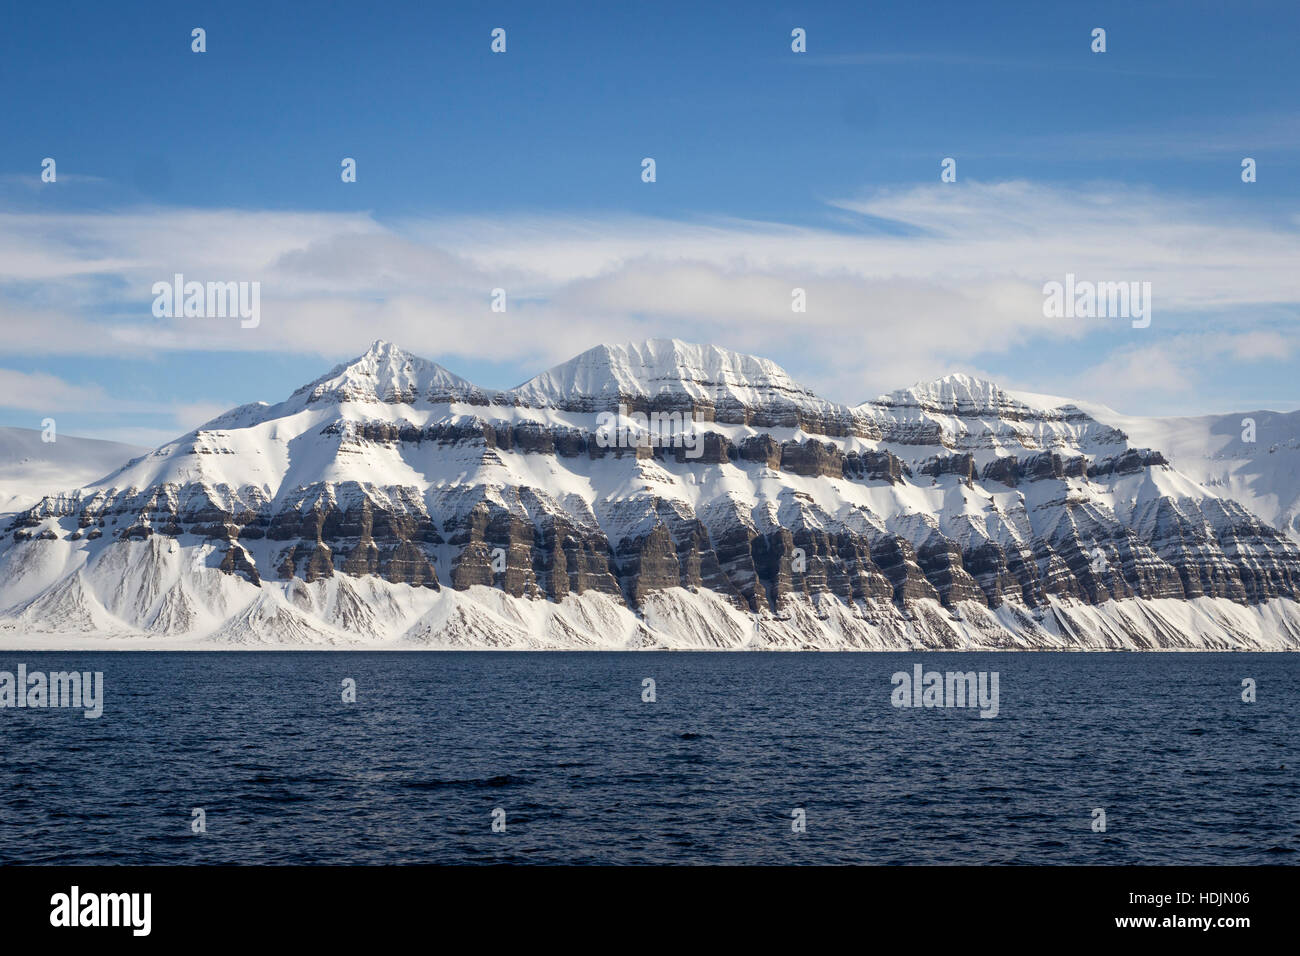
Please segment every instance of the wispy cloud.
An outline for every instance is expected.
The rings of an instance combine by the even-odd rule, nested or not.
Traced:
[[[265,350],[344,357],[380,335],[432,356],[515,361],[538,369],[598,342],[670,334],[799,361],[810,386],[851,401],[1038,342],[1048,347],[1109,335],[1107,347],[1123,359],[1156,345],[1152,337],[1200,333],[1195,317],[1235,313],[1230,361],[1276,359],[1282,330],[1260,326],[1253,315],[1265,307],[1295,320],[1300,228],[1244,216],[1235,208],[1105,184],[1067,189],[1020,182],[961,182],[836,199],[828,208],[837,229],[731,219],[667,220],[638,217],[531,216],[414,218],[384,223],[368,215],[151,209],[94,215],[0,215],[0,312],[13,354],[131,356],[162,350]],[[1093,280],[1151,281],[1156,314],[1151,330],[1133,330],[1122,320],[1051,320],[1042,315],[1042,285],[1067,273]],[[178,272],[198,281],[261,281],[262,323],[256,330],[222,319],[155,319],[150,312],[151,285]],[[1149,384],[1172,392],[1196,374],[1196,348],[1170,350],[1166,373],[1146,376]],[[504,314],[488,308],[492,289],[505,288],[509,305]],[[807,312],[791,312],[791,291],[806,290]]]
[[[24,372],[0,368],[0,407],[47,413],[95,408],[105,411],[131,412],[144,410],[147,406],[132,402],[114,399],[99,385],[79,385],[68,382],[56,376],[40,372]]]
[[[71,383],[58,376],[43,372],[26,372],[0,368],[0,408],[33,413],[33,419],[27,427],[38,427],[43,418],[69,412],[97,417],[114,416],[121,424],[100,430],[94,437],[136,444],[155,446],[197,427],[227,410],[229,406],[219,403],[196,403],[166,404],[116,397],[102,385]],[[148,427],[130,422],[146,419],[174,422],[171,428]]]

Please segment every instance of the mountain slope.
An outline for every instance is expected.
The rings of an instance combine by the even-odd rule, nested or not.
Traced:
[[[853,408],[819,399],[770,361],[672,339],[597,348],[508,391],[488,391],[383,341],[274,405],[244,405],[77,491],[49,495],[5,524],[0,535],[0,634],[102,635],[231,643],[478,647],[985,648],[1300,648],[1300,547],[1231,497],[1222,497],[1171,465],[1168,456],[1076,404],[1035,402],[962,375],[912,387]],[[693,430],[655,432],[671,416]],[[608,422],[623,405],[631,424]]]
[[[58,488],[75,488],[116,468],[127,459],[148,453],[149,449],[122,443],[56,435],[53,442],[45,441],[41,430],[0,426],[0,515],[27,508],[39,501],[42,496]]]
[[[1300,544],[1300,411],[1281,413],[1267,410],[1189,417],[1138,417],[1125,415],[1100,405],[1077,403],[1090,414],[1124,431],[1133,442],[1162,449],[1180,471],[1203,487],[1239,503]],[[1046,402],[1061,402],[1065,400],[1039,396]]]

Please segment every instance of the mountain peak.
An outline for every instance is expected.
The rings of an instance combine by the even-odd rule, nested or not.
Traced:
[[[969,390],[989,391],[999,389],[998,385],[990,380],[960,372],[953,372],[934,380],[931,384],[954,388],[961,388]]]
[[[896,390],[880,397],[873,404],[891,407],[917,407],[932,413],[955,414],[985,414],[1000,415],[1009,412],[1028,411],[1030,407],[992,381],[963,373],[951,373],[933,380],[918,382],[910,387]]]
[[[565,406],[577,401],[597,399],[630,400],[679,397],[714,402],[733,400],[747,405],[780,396],[787,401],[821,401],[797,383],[779,366],[770,360],[709,345],[690,343],[677,339],[655,338],[619,345],[602,343],[518,386],[512,393],[531,404]]]
[[[375,339],[363,355],[358,357],[357,361],[372,357],[378,360],[387,360],[397,356],[410,357],[409,353],[385,339]]]
[[[376,339],[363,354],[348,362],[339,365],[294,394],[307,393],[307,404],[325,401],[400,404],[413,404],[419,401],[438,402],[470,400],[480,398],[486,394],[483,390],[438,364],[415,355],[383,339]]]

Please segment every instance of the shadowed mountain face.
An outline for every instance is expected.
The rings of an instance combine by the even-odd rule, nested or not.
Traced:
[[[6,520],[0,540],[0,628],[13,632],[207,638],[230,642],[398,642],[467,647],[1300,647],[1300,546],[1235,497],[1219,497],[1159,448],[1135,444],[1109,417],[1062,400],[1037,402],[956,374],[851,407],[817,398],[769,360],[671,340],[595,348],[511,390],[489,391],[384,342],[276,404],[242,406],[77,491],[53,494]],[[1185,433],[1182,454],[1196,457]]]

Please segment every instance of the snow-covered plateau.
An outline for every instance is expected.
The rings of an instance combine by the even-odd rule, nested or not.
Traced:
[[[1198,418],[1142,419],[1066,399],[1009,391],[957,374],[847,407],[815,396],[769,360],[675,340],[593,348],[510,391],[487,390],[384,341],[274,405],[246,404],[79,487],[116,448],[61,438],[46,447],[15,430],[0,437],[0,532],[0,646],[32,648],[798,649],[1297,650],[1300,641],[1300,413],[1255,412]],[[1245,417],[1256,425],[1255,442],[1242,440]]]

